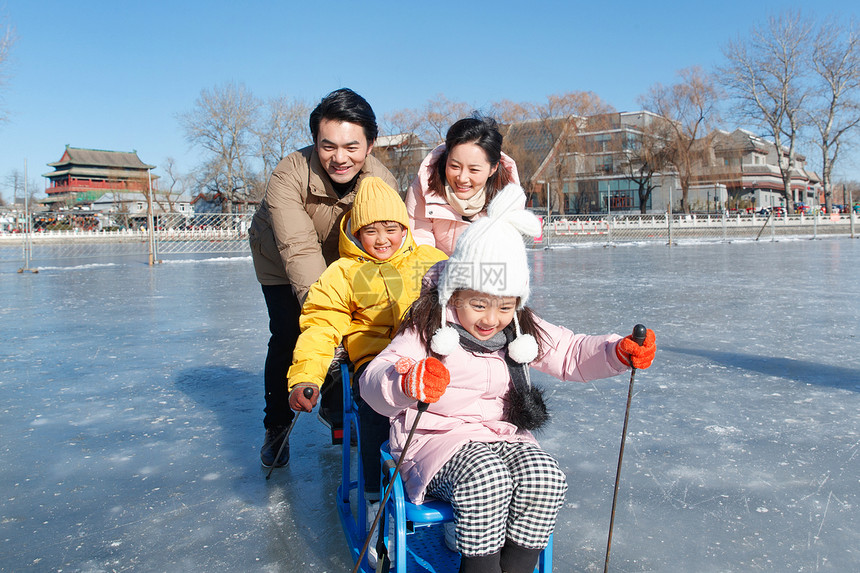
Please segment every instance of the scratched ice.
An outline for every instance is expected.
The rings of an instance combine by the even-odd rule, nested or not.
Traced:
[[[248,257],[166,263],[152,268],[123,258],[64,262],[35,274],[16,275],[17,264],[0,266],[0,453],[0,571],[348,571],[349,560],[332,501],[340,470],[339,449],[326,444],[327,430],[312,416],[300,417],[292,442],[292,462],[266,482],[257,458],[262,432],[262,367],[267,339],[267,316]],[[654,367],[636,375],[609,568],[617,572],[860,571],[860,343],[860,241],[840,240],[720,244],[640,245],[532,251],[534,308],[547,319],[585,333],[627,332],[639,321],[657,331],[659,349]],[[553,421],[539,438],[567,472],[570,489],[555,530],[555,571],[602,571],[614,479],[629,376],[580,385],[533,377],[547,388]]]

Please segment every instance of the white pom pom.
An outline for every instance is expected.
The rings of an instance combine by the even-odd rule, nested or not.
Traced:
[[[522,364],[530,363],[537,357],[539,349],[536,340],[532,335],[526,334],[522,334],[508,344],[508,355],[515,361]]]
[[[449,326],[445,326],[438,329],[431,338],[431,349],[438,354],[444,356],[451,354],[459,344],[460,337],[457,330]]]

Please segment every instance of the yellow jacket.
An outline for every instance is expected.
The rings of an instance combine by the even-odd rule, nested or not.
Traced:
[[[335,349],[342,341],[352,363],[356,368],[371,360],[388,345],[396,332],[406,311],[419,295],[423,276],[433,264],[448,257],[441,251],[426,245],[417,246],[409,229],[400,248],[388,259],[381,261],[363,251],[349,231],[349,213],[341,220],[339,242],[340,258],[326,268],[317,282],[311,286],[302,309],[300,324],[301,331],[293,355],[293,362],[288,374],[288,385],[290,389],[301,383],[312,383],[320,387],[333,358]]]

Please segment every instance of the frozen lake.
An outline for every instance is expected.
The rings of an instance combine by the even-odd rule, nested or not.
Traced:
[[[153,268],[123,259],[68,261],[35,274],[15,274],[16,265],[0,265],[0,438],[0,571],[350,571],[351,565],[333,502],[340,469],[339,447],[327,445],[327,429],[311,415],[301,415],[291,441],[292,461],[267,482],[257,454],[262,441],[262,369],[268,336],[266,311],[249,257],[163,263]],[[653,368],[637,373],[609,568],[615,572],[860,571],[860,241],[840,240],[678,245],[627,245],[532,252],[534,308],[546,319],[585,333],[628,332],[639,321],[657,331],[658,353]],[[586,384],[562,383],[538,374],[535,379],[547,387],[553,421],[539,438],[567,472],[570,489],[555,532],[555,572],[602,571],[629,376]]]

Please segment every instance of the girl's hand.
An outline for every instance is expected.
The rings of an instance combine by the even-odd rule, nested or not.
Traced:
[[[639,369],[644,369],[650,366],[655,356],[656,350],[655,334],[652,329],[648,329],[644,343],[640,347],[633,339],[631,334],[623,339],[619,340],[615,349],[617,357],[626,365]]]
[[[450,381],[450,374],[447,368],[437,358],[429,357],[416,362],[408,358],[403,358],[396,363],[395,367],[401,375],[401,385],[403,392],[408,396],[423,403],[436,403],[444,393]]]

